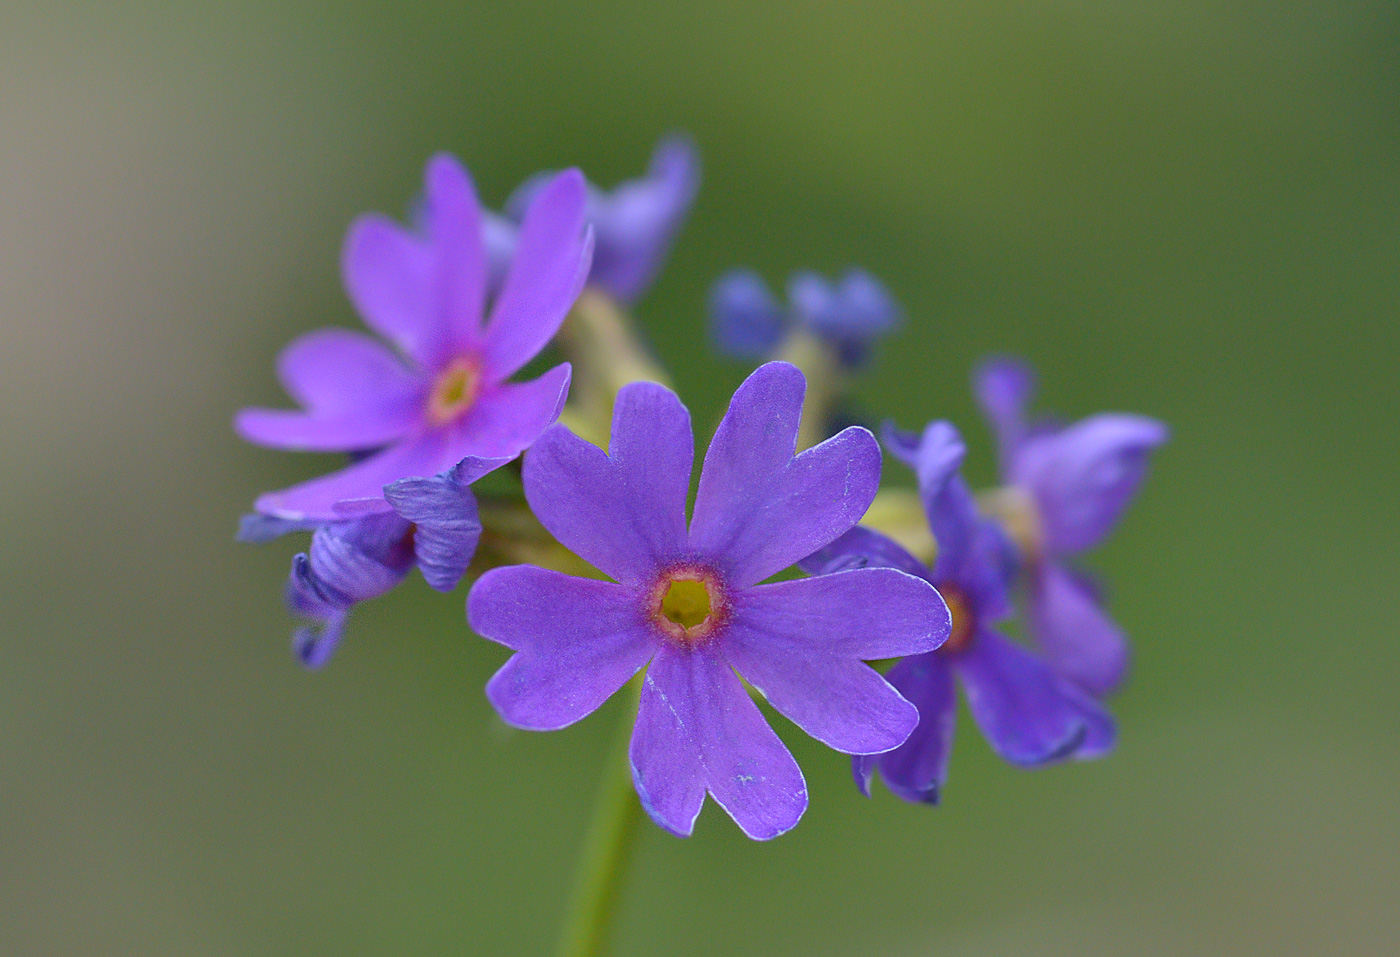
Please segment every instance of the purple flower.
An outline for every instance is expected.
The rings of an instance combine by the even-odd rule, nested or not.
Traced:
[[[297,629],[293,637],[294,651],[305,666],[317,669],[326,663],[340,642],[349,613],[355,604],[380,596],[398,585],[416,565],[432,588],[444,592],[452,590],[466,572],[483,531],[470,483],[510,460],[467,458],[450,470],[433,477],[403,479],[388,485],[383,492],[394,510],[323,524],[315,529],[309,552],[295,555],[286,591],[289,608],[314,623]],[[245,536],[262,526],[245,520]]]
[[[810,271],[797,274],[789,281],[787,307],[777,301],[761,278],[751,270],[738,269],[723,276],[712,289],[710,309],[713,332],[721,350],[738,357],[757,358],[771,356],[792,329],[803,329],[835,348],[844,366],[851,368],[863,364],[874,341],[893,329],[902,315],[897,304],[877,278],[856,268],[848,271],[835,284]]]
[[[838,751],[861,755],[896,748],[917,725],[918,711],[863,661],[931,651],[948,636],[948,610],[928,583],[898,570],[874,569],[760,584],[851,528],[873,500],[880,474],[880,450],[868,431],[854,427],[799,455],[793,455],[805,381],[797,368],[774,362],[758,369],[737,391],[706,455],[690,522],[685,519],[694,448],[689,413],[672,392],[651,382],[628,385],[618,395],[607,454],[558,425],[546,432],[525,458],[525,496],[540,521],[563,544],[613,580],[583,579],[528,565],[492,570],[476,582],[468,601],[468,617],[475,631],[517,652],[487,685],[487,696],[507,723],[531,730],[558,730],[585,717],[645,667],[646,672],[630,752],[634,783],[645,809],[662,828],[688,836],[708,791],[750,838],[769,839],[796,825],[808,802],[803,774],[744,689],[739,674],[798,726]]]
[[[363,333],[327,328],[297,338],[279,357],[279,377],[303,410],[244,409],[234,425],[247,441],[281,449],[370,453],[337,472],[258,498],[257,512],[293,522],[336,521],[351,512],[389,511],[382,487],[403,477],[436,475],[468,456],[509,459],[519,454],[558,416],[568,390],[570,367],[561,364],[530,383],[507,381],[551,340],[582,288],[591,261],[592,233],[585,225],[585,187],[579,171],[567,170],[543,185],[523,218],[516,250],[486,319],[488,271],[481,212],[468,173],[449,155],[437,155],[427,165],[421,236],[378,214],[361,217],[349,229],[342,262],[346,290],[367,325],[394,344],[400,355]]]
[[[1037,766],[1072,757],[1099,757],[1112,747],[1115,732],[1111,717],[1094,701],[1038,657],[999,633],[993,626],[1011,613],[1007,544],[995,524],[981,517],[959,470],[966,450],[955,428],[947,422],[933,422],[920,437],[887,429],[886,444],[894,455],[916,469],[920,494],[939,552],[930,569],[891,540],[865,528],[856,528],[802,563],[806,570],[819,574],[863,567],[890,567],[925,578],[939,590],[952,614],[951,636],[941,649],[904,658],[886,675],[891,684],[919,708],[920,724],[906,742],[890,752],[852,759],[858,785],[868,796],[871,779],[877,768],[890,790],[907,800],[937,804],[946,778],[956,712],[955,677],[962,683],[974,719],[991,745],[1006,761],[1023,766]]]
[[[589,282],[626,304],[635,300],[651,285],[688,213],[699,186],[700,172],[699,155],[690,139],[675,134],[658,143],[645,176],[621,183],[610,192],[588,185],[586,217],[594,230],[596,242]],[[515,225],[523,221],[525,213],[552,174],[541,173],[522,184],[505,203],[504,217],[489,217],[488,245],[503,257],[513,246]]]
[[[1165,424],[1142,416],[1104,412],[1065,426],[1052,421],[1029,422],[1025,413],[1035,389],[1033,372],[1023,362],[1002,358],[985,362],[975,374],[975,393],[998,437],[1003,478],[1011,494],[1002,498],[1027,555],[1027,623],[1031,636],[1055,667],[1092,693],[1101,697],[1118,688],[1126,674],[1130,655],[1124,635],[1103,608],[1094,581],[1064,561],[1102,541],[1117,522],[1145,476],[1151,452],[1169,437]]]

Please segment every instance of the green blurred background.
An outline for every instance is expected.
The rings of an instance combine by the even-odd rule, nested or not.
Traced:
[[[364,608],[332,666],[310,675],[293,664],[279,593],[293,545],[235,546],[234,521],[257,492],[312,474],[323,462],[241,446],[228,425],[238,405],[281,402],[271,363],[286,340],[320,324],[357,324],[337,282],[339,239],[355,212],[405,209],[432,150],[462,155],[493,205],[531,171],[575,163],[604,185],[639,172],[660,133],[688,129],[704,151],[706,182],[669,267],[637,313],[700,421],[710,421],[745,370],[702,349],[704,294],[723,268],[747,263],[779,282],[794,268],[865,265],[889,282],[910,318],[858,387],[860,401],[912,425],[937,415],[966,426],[974,479],[991,480],[991,455],[966,387],[970,364],[992,350],[1024,353],[1042,370],[1045,405],[1075,416],[1108,407],[1160,416],[1176,430],[1121,532],[1091,563],[1110,577],[1114,612],[1136,641],[1136,676],[1118,702],[1122,745],[1109,761],[1027,773],[1000,764],[963,717],[945,806],[934,810],[854,794],[845,760],[778,723],[808,774],[813,803],[800,828],[771,844],[750,844],[711,803],[690,841],[646,831],[620,918],[620,954],[1378,954],[1400,952],[1397,546],[1400,256],[1400,7],[1392,2],[1059,0],[844,3],[354,4],[305,1],[232,5],[7,3],[0,7],[0,312],[9,344],[1,355],[0,952],[7,954],[540,954],[552,939],[615,709],[558,734],[510,733],[490,713],[481,686],[506,653],[466,631],[461,601],[412,584]]]

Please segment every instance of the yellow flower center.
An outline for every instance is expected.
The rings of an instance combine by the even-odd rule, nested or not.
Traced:
[[[942,585],[938,589],[949,609],[951,620],[951,629],[949,637],[940,650],[949,654],[956,654],[965,650],[970,645],[975,629],[975,620],[965,595],[954,585]]]
[[[457,419],[473,405],[476,399],[480,383],[480,372],[475,360],[460,357],[444,369],[435,382],[428,403],[428,416],[434,425],[444,425]]]
[[[709,591],[701,580],[672,580],[661,602],[661,612],[667,619],[683,628],[689,629],[701,625],[710,615],[711,608]]]
[[[694,647],[710,639],[727,617],[728,607],[721,585],[716,575],[708,569],[688,566],[677,566],[662,573],[652,590],[649,605],[650,619],[663,634],[684,647]]]

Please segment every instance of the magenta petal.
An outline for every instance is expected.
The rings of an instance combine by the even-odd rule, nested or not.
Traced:
[[[920,713],[872,668],[858,660],[811,652],[797,644],[765,642],[766,636],[734,626],[726,636],[724,656],[780,712],[809,735],[836,750],[847,754],[871,754],[889,751],[905,741],[918,723]]]
[[[664,562],[682,555],[685,544],[685,506],[693,459],[693,440],[688,412],[672,392],[654,383],[636,383],[621,389],[615,402],[609,454],[558,425],[544,434],[526,456],[523,475],[526,497],[537,518],[566,548],[618,581],[638,586]]]
[[[482,214],[470,175],[457,159],[446,153],[434,156],[428,164],[425,180],[425,221],[436,259],[435,289],[440,319],[449,352],[455,354],[476,346],[481,336],[488,272],[488,260],[483,240]]]
[[[982,362],[974,372],[973,381],[974,393],[996,436],[1003,476],[1009,474],[1018,449],[1026,434],[1026,409],[1036,389],[1035,373],[1028,364],[1014,357],[995,357]]]
[[[760,585],[739,591],[733,598],[734,623],[752,633],[766,635],[773,642],[789,644],[811,652],[859,660],[892,658],[932,651],[944,643],[952,626],[948,609],[938,592],[923,579],[891,568],[860,568],[819,576]]]
[[[435,256],[429,244],[390,219],[378,214],[368,214],[358,218],[349,228],[342,256],[342,277],[347,293],[366,324],[421,364],[430,365],[439,360],[446,346],[446,331],[440,323],[435,293]]]
[[[982,630],[975,636],[969,649],[953,660],[963,683],[972,715],[990,744],[1006,761],[1025,766],[1045,764],[1071,757],[1084,743],[1100,709],[1053,672],[1049,666],[1033,654],[993,631]]]
[[[703,651],[685,652],[663,645],[647,670],[630,750],[634,781],[643,806],[658,825],[678,835],[688,837],[708,791],[750,839],[768,840],[794,827],[807,806],[806,785],[797,763],[769,726],[730,667],[720,656]]]
[[[586,282],[592,255],[592,231],[585,228],[585,182],[579,170],[565,170],[548,183],[530,205],[522,224],[515,253],[501,290],[493,306],[482,352],[486,376],[493,381],[504,381],[536,355],[554,336]]]
[[[318,416],[297,411],[253,408],[241,410],[235,417],[234,426],[240,437],[253,444],[290,451],[347,452],[386,445],[402,437],[417,424],[419,409],[415,406],[382,409],[367,413]]]
[[[591,713],[644,666],[656,647],[640,617],[633,592],[614,583],[574,577],[529,565],[495,569],[482,576],[471,589],[467,604],[469,624],[481,635],[517,651],[487,684],[487,696],[504,721],[521,728],[541,731],[562,729]]]
[[[734,597],[733,618],[723,638],[722,653],[777,709],[813,737],[841,752],[864,754],[886,752],[902,743],[919,723],[918,711],[861,659],[896,657],[932,651],[944,642],[950,629],[949,612],[939,595],[925,580],[891,569],[866,568],[812,578],[762,585],[741,592]]]
[[[256,510],[264,514],[290,520],[342,520],[350,513],[335,508],[338,503],[348,500],[376,500],[384,504],[370,510],[388,510],[388,505],[383,500],[383,486],[401,478],[436,474],[456,461],[446,443],[446,435],[439,431],[418,435],[385,449],[342,470],[279,491],[263,494],[255,503]]]
[[[1027,617],[1031,635],[1054,669],[1095,696],[1103,697],[1116,690],[1126,674],[1129,662],[1129,646],[1121,631],[1100,605],[1092,589],[1069,569],[1057,563],[1045,562],[1032,583]]]
[[[286,390],[305,410],[244,409],[235,417],[235,428],[246,441],[276,448],[313,451],[348,451],[385,445],[407,434],[418,421],[423,397],[423,384],[385,347],[364,334],[338,329],[322,329],[299,337],[283,350],[278,362],[279,376]]]
[[[278,376],[289,396],[308,411],[320,413],[352,412],[421,399],[424,393],[423,383],[391,350],[365,334],[345,329],[325,328],[302,335],[285,347],[278,359]]]
[[[484,458],[513,458],[532,445],[548,427],[556,421],[568,396],[572,367],[564,362],[534,380],[499,384],[484,392],[454,429],[454,448],[459,458],[469,455]]]
[[[1086,549],[1100,542],[1117,522],[1144,480],[1152,451],[1168,440],[1168,428],[1160,422],[1142,416],[1104,413],[1087,418],[1054,433],[1036,437],[1023,446],[1016,463],[1015,483],[1030,490],[1036,499],[1048,549],[1053,553],[1065,554]]]
[[[793,458],[805,381],[800,371],[787,363],[773,362],[760,367],[738,388],[709,448],[698,487],[690,533],[690,546],[697,552],[721,563],[735,586],[742,587],[761,581],[818,550],[854,526],[868,508],[878,487],[881,451],[870,432],[853,427]]]
[[[877,765],[888,788],[906,800],[934,804],[938,803],[948,772],[956,718],[956,691],[952,671],[943,655],[927,654],[907,658],[898,663],[887,675],[889,682],[919,710],[919,724],[906,742],[891,752],[866,760]]]

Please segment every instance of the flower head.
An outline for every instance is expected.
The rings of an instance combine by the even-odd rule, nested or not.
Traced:
[[[320,525],[314,531],[309,551],[295,555],[285,595],[290,609],[313,623],[297,629],[293,637],[294,652],[305,666],[317,669],[326,663],[339,645],[349,613],[356,604],[382,595],[401,583],[416,565],[432,588],[445,592],[454,589],[470,565],[483,530],[470,483],[509,460],[470,458],[433,477],[403,479],[386,486],[385,495],[393,509]],[[281,520],[253,516],[246,519],[239,537],[254,541],[261,534],[294,530],[276,527]]]
[[[586,219],[593,227],[596,241],[589,284],[603,290],[625,304],[636,300],[652,283],[694,201],[700,179],[699,156],[692,141],[682,135],[674,135],[661,140],[653,153],[646,175],[621,183],[609,192],[587,185]],[[506,202],[503,217],[491,217],[491,243],[501,256],[513,245],[514,229],[552,174],[541,173],[523,183]]]
[[[392,349],[363,333],[327,328],[299,337],[280,355],[278,369],[285,390],[303,406],[300,410],[244,409],[234,425],[248,442],[284,449],[362,453],[350,466],[329,475],[260,497],[254,507],[262,514],[296,523],[338,521],[350,513],[389,512],[383,486],[405,477],[437,475],[467,456],[512,459],[559,416],[571,373],[566,363],[527,383],[508,381],[551,340],[579,293],[588,272],[593,240],[585,221],[585,186],[578,170],[565,171],[543,184],[524,214],[513,256],[487,313],[488,258],[483,239],[482,214],[467,172],[451,156],[437,155],[427,165],[421,235],[377,214],[360,217],[349,230],[342,258],[346,290],[366,324],[396,347]]]
[[[672,392],[654,383],[634,383],[619,392],[607,453],[556,425],[525,456],[525,496],[542,524],[563,544],[613,580],[577,578],[529,565],[490,570],[472,588],[467,611],[474,630],[516,652],[488,684],[487,696],[507,723],[533,730],[560,729],[588,715],[643,668],[646,672],[630,752],[634,782],[644,807],[660,827],[688,836],[708,792],[751,838],[768,839],[794,826],[808,803],[803,775],[746,692],[739,674],[803,730],[841,752],[866,755],[896,748],[918,724],[918,711],[863,661],[932,651],[948,636],[948,610],[927,582],[898,570],[879,568],[762,584],[850,529],[867,509],[879,483],[880,451],[870,432],[855,427],[797,456],[794,451],[804,383],[795,367],[773,362],[760,368],[739,388],[707,452],[689,524],[685,515],[695,447],[688,412]]]
[[[936,803],[946,779],[956,712],[955,678],[962,683],[973,717],[991,745],[1005,760],[1021,766],[1037,766],[1071,757],[1092,758],[1110,750],[1115,735],[1112,720],[1097,704],[1038,657],[1007,638],[993,627],[1012,612],[1007,590],[1010,574],[1007,543],[996,525],[978,514],[975,502],[959,471],[966,450],[954,426],[935,421],[919,436],[888,430],[885,442],[894,455],[917,471],[919,491],[939,552],[931,569],[890,539],[859,526],[802,563],[804,568],[818,574],[862,567],[891,567],[922,577],[937,588],[952,612],[951,638],[938,650],[904,658],[886,675],[891,684],[919,708],[920,724],[903,745],[881,755],[856,757],[852,768],[865,794],[877,768],[890,789],[907,800]]]
[[[711,292],[711,320],[715,338],[723,350],[738,357],[761,358],[773,355],[785,338],[795,330],[805,331],[833,348],[844,366],[852,369],[865,361],[873,342],[896,327],[902,312],[883,285],[870,274],[858,269],[848,270],[836,283],[811,272],[798,273],[789,281],[787,306],[780,305],[761,278],[751,270],[733,270],[717,281]]]
[[[1002,358],[984,362],[974,377],[976,395],[997,435],[1005,486],[996,501],[1027,556],[1028,623],[1032,637],[1058,669],[1098,696],[1106,695],[1120,685],[1128,667],[1128,646],[1120,629],[1104,610],[1095,583],[1065,560],[1101,542],[1114,527],[1144,479],[1151,452],[1168,439],[1168,429],[1160,421],[1137,415],[1101,413],[1067,425],[1052,420],[1030,421],[1025,413],[1035,388],[1033,371],[1019,360]]]

